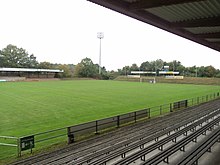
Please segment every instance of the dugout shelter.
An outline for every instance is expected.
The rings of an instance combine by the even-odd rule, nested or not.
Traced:
[[[0,68],[0,77],[18,77],[35,78],[52,78],[57,77],[55,76],[59,73],[63,73],[63,70],[53,69],[41,69],[25,68]]]

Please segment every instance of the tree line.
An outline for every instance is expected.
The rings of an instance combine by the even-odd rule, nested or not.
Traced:
[[[120,75],[127,75],[131,74],[131,71],[157,71],[162,70],[164,66],[169,66],[169,71],[179,71],[180,75],[192,77],[216,77],[220,78],[220,70],[215,68],[212,66],[204,66],[196,67],[198,66],[187,67],[183,66],[180,61],[175,60],[170,62],[167,62],[160,59],[153,61],[145,61],[139,66],[136,64],[128,65],[116,71],[107,71],[105,67],[101,67],[101,74],[99,74],[99,65],[94,63],[90,58],[86,58],[82,59],[80,63],[76,64],[59,64],[55,63],[55,64],[48,62],[38,62],[36,58],[33,54],[29,54],[26,50],[22,48],[18,48],[17,46],[9,44],[8,46],[0,50],[0,67],[15,68],[27,68],[50,69],[57,69],[64,70],[64,73],[60,74],[59,73],[59,77],[64,78],[70,78],[77,77],[84,78],[109,79],[113,79]]]
[[[48,62],[38,62],[36,58],[33,54],[29,54],[26,50],[22,48],[18,48],[17,46],[10,44],[3,48],[0,52],[0,68],[4,67],[7,68],[26,68],[47,69],[57,69],[64,70],[64,72],[57,75],[61,78],[85,77],[88,78],[105,79],[109,79],[108,74],[108,73],[104,67],[101,68],[101,74],[97,73],[99,72],[99,66],[98,64],[94,64],[91,59],[87,58],[82,59],[80,63],[76,65],[72,64],[59,64],[55,63],[55,64]]]
[[[195,65],[190,67],[186,67],[181,64],[181,62],[176,60],[169,62],[164,61],[160,59],[153,61],[147,61],[142,63],[139,68],[136,64],[132,64],[131,66],[126,66],[121,69],[118,69],[119,74],[122,75],[126,75],[131,74],[131,71],[154,71],[163,70],[164,65],[165,66],[169,66],[169,70],[172,71],[178,71],[182,76],[195,77],[215,77],[220,78],[220,70],[215,68],[212,66],[199,66],[199,67]]]

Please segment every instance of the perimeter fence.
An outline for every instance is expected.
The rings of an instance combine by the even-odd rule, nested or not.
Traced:
[[[101,133],[108,130],[118,128],[122,126],[140,121],[161,115],[163,115],[175,111],[189,107],[220,98],[220,92],[216,92],[211,94],[199,97],[182,100],[171,103],[153,107],[140,110],[119,115],[98,120],[76,125],[61,128],[47,131],[43,132],[22,137],[14,137],[0,136],[0,146],[8,146],[17,148],[17,155],[20,156],[22,151],[31,150],[36,149],[50,147],[48,146],[66,141],[70,144],[92,135]],[[9,140],[14,140],[14,143],[9,143]]]

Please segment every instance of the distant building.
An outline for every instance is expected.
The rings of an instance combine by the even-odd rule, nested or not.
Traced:
[[[156,72],[154,71],[131,71],[131,74],[134,75],[156,75]],[[179,75],[179,72],[177,71],[159,71],[158,74],[161,75]]]
[[[164,66],[163,70],[165,71],[169,71],[169,66]]]
[[[0,76],[3,77],[18,77],[35,78],[52,78],[57,77],[56,75],[60,73],[63,73],[63,70],[53,69],[40,69],[24,68],[0,68]]]

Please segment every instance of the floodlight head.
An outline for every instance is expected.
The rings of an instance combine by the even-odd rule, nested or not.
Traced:
[[[101,39],[104,38],[104,33],[102,32],[98,32],[97,34],[97,38]]]

